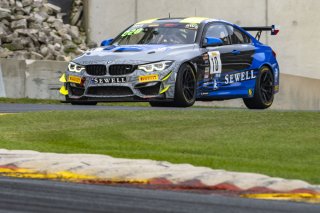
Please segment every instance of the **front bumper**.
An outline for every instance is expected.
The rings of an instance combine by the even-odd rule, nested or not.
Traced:
[[[145,101],[158,100],[173,99],[174,97],[175,75],[174,68],[171,68],[163,71],[148,73],[141,70],[136,70],[130,74],[126,75],[105,75],[101,76],[89,75],[85,71],[78,73],[67,71],[59,80],[65,84],[60,91],[62,95],[67,95],[69,99],[76,99],[76,100],[105,102],[112,101]],[[74,79],[80,79],[78,81]]]

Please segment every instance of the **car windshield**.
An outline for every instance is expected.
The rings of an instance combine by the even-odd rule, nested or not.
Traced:
[[[120,35],[113,41],[112,45],[125,45],[148,44],[190,44],[194,43],[196,38],[198,26],[197,24],[168,23],[163,24],[147,24],[143,25],[139,24],[134,25]]]

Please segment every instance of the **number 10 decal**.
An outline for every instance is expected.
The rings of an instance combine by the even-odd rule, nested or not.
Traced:
[[[212,52],[208,52],[210,65],[210,74],[221,74],[222,66],[221,62],[220,53],[219,51],[210,51]]]

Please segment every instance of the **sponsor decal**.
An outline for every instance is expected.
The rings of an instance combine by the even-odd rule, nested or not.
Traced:
[[[219,89],[218,84],[218,80],[216,79],[211,80],[213,81],[204,82],[202,85],[202,86],[213,90],[217,90]]]
[[[208,79],[209,77],[209,73],[205,72],[204,79]]]
[[[136,24],[132,27],[135,28],[143,28],[144,25],[142,24]]]
[[[230,84],[238,82],[240,82],[248,80],[255,79],[256,77],[255,73],[254,75],[254,70],[247,70],[249,71],[238,72],[240,73],[226,74],[225,77],[225,84]]]
[[[123,37],[124,37],[138,34],[142,32],[143,32],[143,28],[139,28],[135,29],[131,29],[125,32],[120,36]]]
[[[208,79],[210,75],[208,74],[210,74],[210,70],[209,67],[205,67],[204,79]]]
[[[94,84],[102,84],[117,83],[126,83],[126,79],[127,81],[126,77],[108,77],[104,78],[92,78],[91,82]]]
[[[279,91],[279,85],[275,85],[277,86],[274,86],[274,90],[275,92]]]
[[[208,60],[209,58],[209,56],[206,52],[204,55],[203,53],[203,57],[202,55],[204,61]]]
[[[157,75],[148,75],[146,76],[139,76],[139,82],[141,83],[146,82],[155,81],[159,80],[159,76]]]
[[[213,80],[213,90],[217,90],[218,89],[218,85],[217,80],[215,77]]]
[[[248,96],[251,97],[253,96],[253,91],[254,90],[250,89],[248,91]]]
[[[79,84],[81,83],[81,77],[75,76],[69,76],[68,78],[68,82]]]
[[[196,30],[198,29],[198,24],[186,24],[186,26],[185,26],[187,29]]]
[[[167,49],[167,47],[162,47],[157,49],[154,51],[161,52],[168,50]]]
[[[207,86],[211,83],[209,82],[204,82],[203,85],[203,87],[209,87]]]
[[[275,68],[274,73],[275,79],[275,83],[278,83],[279,73],[279,72],[278,68]]]

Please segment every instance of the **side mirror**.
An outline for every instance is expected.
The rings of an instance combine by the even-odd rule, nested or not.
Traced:
[[[112,43],[113,39],[106,39],[108,40],[104,40],[102,41],[100,47],[101,45],[101,47],[110,45]]]
[[[207,47],[211,47],[223,45],[223,41],[221,39],[212,37],[206,37],[204,40],[204,46]]]

